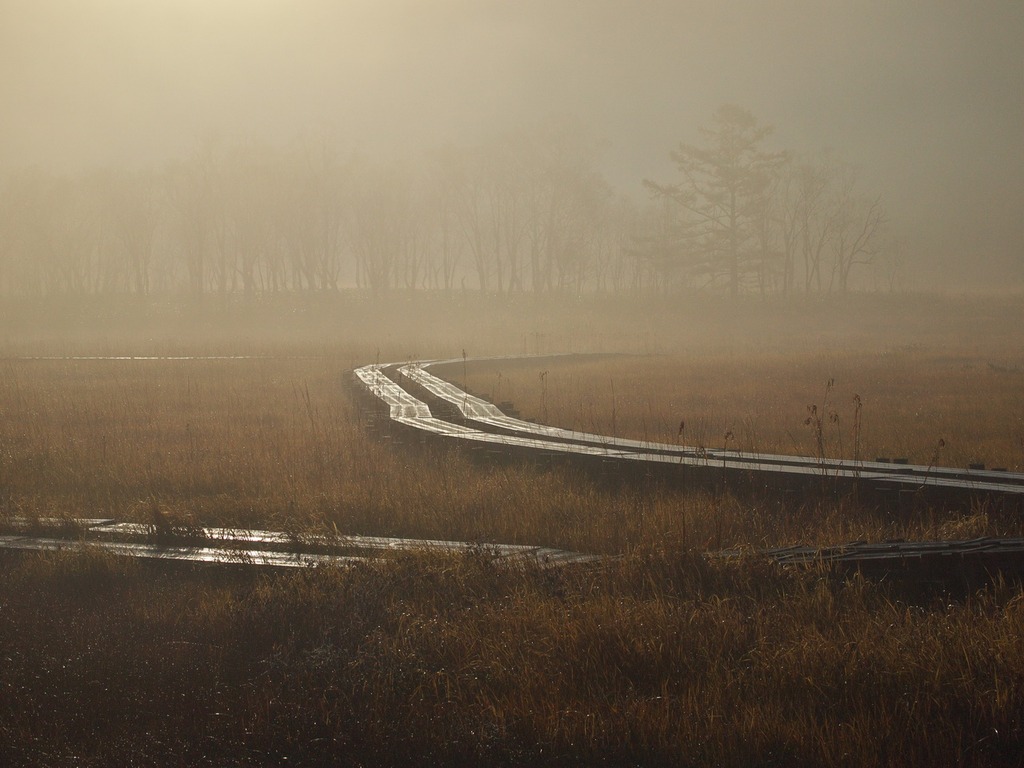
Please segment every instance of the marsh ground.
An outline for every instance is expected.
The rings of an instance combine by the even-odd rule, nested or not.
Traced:
[[[559,467],[479,464],[454,451],[393,446],[369,436],[343,382],[351,367],[376,360],[566,352],[630,353],[621,357],[450,367],[452,379],[550,423],[649,439],[813,455],[818,443],[806,421],[809,404],[838,417],[827,422],[822,444],[828,455],[898,455],[956,465],[975,460],[1019,470],[1024,460],[1024,305],[1017,298],[871,297],[780,305],[705,299],[647,301],[642,311],[612,299],[534,301],[398,296],[379,301],[349,296],[299,302],[56,306],[5,304],[0,373],[0,507],[5,515],[107,516],[145,521],[153,508],[202,523],[547,545],[617,556],[602,570],[559,573],[498,570],[480,558],[418,558],[348,571],[279,575],[174,574],[96,556],[38,555],[0,561],[0,754],[24,764],[162,762],[177,754],[186,763],[340,762],[395,765],[412,759],[503,764],[1014,764],[1024,744],[1024,600],[1017,585],[1002,582],[965,595],[769,567],[753,556],[733,562],[708,562],[706,548],[1023,533],[1018,518],[982,504],[959,509],[880,510],[829,497],[753,500],[670,488],[607,486]],[[250,355],[254,360],[27,360],[23,357],[99,355]],[[860,428],[855,430],[853,394],[861,398]]]

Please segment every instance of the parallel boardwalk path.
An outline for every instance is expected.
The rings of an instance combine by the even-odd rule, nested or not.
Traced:
[[[508,415],[490,403],[429,372],[430,367],[464,362],[460,359],[364,366],[354,372],[362,387],[387,407],[391,421],[396,425],[476,447],[484,445],[507,455],[559,456],[585,462],[596,460],[656,474],[660,477],[692,482],[728,480],[754,486],[771,486],[797,489],[828,484],[840,489],[854,488],[877,495],[915,493],[950,499],[997,499],[1019,505],[1024,498],[1024,474],[982,469],[970,469],[756,453],[657,443],[592,434],[531,423]]]
[[[442,440],[485,451],[495,457],[560,460],[645,478],[656,477],[683,482],[799,490],[828,488],[869,492],[881,498],[925,497],[964,502],[981,499],[1021,507],[1024,500],[1024,474],[982,469],[967,469],[726,451],[619,438],[541,425],[515,418],[429,371],[432,366],[467,362],[461,359],[366,365],[352,372],[359,392],[363,393],[376,411],[383,411],[386,426],[422,440]],[[168,562],[183,561],[283,568],[355,564],[400,551],[482,552],[499,562],[536,564],[545,567],[600,560],[594,556],[543,547],[357,536],[299,538],[281,532],[222,528],[198,528],[175,535],[149,526],[98,519],[31,521],[15,519],[0,534],[0,550],[56,550],[84,548]],[[1024,539],[982,539],[968,541],[855,543],[830,548],[790,547],[770,550],[763,554],[780,563],[824,563],[878,574],[911,569],[933,575],[976,570],[1024,573]],[[250,357],[212,357],[24,358],[29,359],[147,360],[246,359]],[[708,556],[732,556],[725,551]]]
[[[533,459],[554,457],[592,467],[597,460],[601,469],[683,482],[770,488],[793,491],[812,490],[855,491],[881,500],[924,499],[965,505],[980,499],[1020,508],[1024,499],[1024,474],[973,468],[964,469],[895,463],[710,450],[699,447],[665,444],[600,435],[532,423],[508,415],[493,404],[467,392],[428,370],[432,367],[467,362],[455,359],[364,366],[353,373],[362,388],[387,410],[389,424],[427,439],[449,440],[469,448],[484,448],[492,455]],[[763,554],[781,564],[823,564],[840,569],[854,568],[873,575],[900,573],[934,582],[956,578],[969,579],[996,572],[1024,576],[1024,539],[981,539],[964,541],[856,543],[824,548],[797,546],[769,550]],[[708,553],[712,557],[731,557],[739,553]]]

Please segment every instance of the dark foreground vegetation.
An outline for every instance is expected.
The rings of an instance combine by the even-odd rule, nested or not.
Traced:
[[[372,438],[342,384],[348,368],[378,359],[564,351],[644,351],[660,357],[594,360],[558,367],[464,370],[475,389],[510,398],[530,417],[672,441],[680,418],[708,445],[848,455],[853,451],[852,393],[862,398],[862,452],[899,451],[927,463],[943,438],[942,462],[982,459],[1019,471],[1023,460],[1021,303],[1013,298],[855,297],[833,305],[648,301],[642,314],[617,301],[590,298],[573,305],[395,295],[376,304],[356,295],[309,303],[50,307],[4,306],[7,359],[0,366],[0,509],[3,518],[102,516],[145,522],[155,513],[191,524],[477,541],[481,552],[459,557],[410,556],[350,569],[275,573],[151,566],[95,554],[29,554],[0,556],[0,762],[13,765],[286,764],[1019,765],[1024,747],[1024,595],[1014,581],[934,585],[770,566],[755,551],[767,546],[1024,534],[1020,518],[993,505],[874,507],[830,495],[749,499],[692,490],[602,483],[557,466],[488,465],[454,452]],[[601,566],[550,571],[498,567],[485,556],[488,542],[539,544],[610,556]],[[124,354],[258,354],[247,360],[22,360],[17,356]],[[829,396],[839,419],[816,432],[805,420],[834,377]],[[707,558],[706,550],[737,548],[737,559]]]
[[[713,564],[686,552],[637,552],[596,572],[525,572],[496,569],[483,558],[407,560],[349,571],[321,570],[286,576],[150,570],[128,561],[91,556],[35,556],[5,563],[0,573],[3,655],[0,676],[0,747],[8,764],[319,764],[906,765],[1010,765],[1019,762],[1024,702],[1024,603],[1017,588],[1002,584],[956,599],[815,573],[772,571],[758,560]]]

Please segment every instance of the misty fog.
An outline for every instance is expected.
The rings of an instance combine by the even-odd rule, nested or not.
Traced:
[[[237,290],[354,285],[612,290],[614,269],[625,287],[632,280],[728,288],[738,282],[686,268],[669,274],[650,258],[652,240],[682,226],[663,191],[683,178],[671,154],[683,145],[700,148],[722,105],[738,105],[771,131],[758,144],[764,154],[787,152],[793,167],[825,169],[833,213],[879,226],[848,284],[825,280],[814,289],[1020,285],[1024,268],[1024,64],[1024,6],[1017,2],[845,3],[584,2],[241,0],[0,0],[0,196],[5,289],[27,291],[107,290]],[[472,221],[443,203],[446,191],[462,202],[503,198],[502,216],[517,210],[521,234],[509,241],[510,225],[474,238]],[[813,290],[807,273],[789,278],[775,265],[771,290]],[[530,261],[529,234],[548,244],[556,275]],[[537,199],[559,197],[559,228],[539,215]],[[742,291],[766,290],[766,271],[758,267],[743,282]],[[39,254],[59,252],[64,263],[46,278]],[[195,196],[195,181],[212,173],[222,188]],[[317,268],[299,263],[305,256],[338,262]],[[279,272],[265,252],[284,250]],[[117,249],[118,268],[98,263]],[[841,257],[834,258],[830,274],[842,276]],[[786,250],[777,231],[770,252]]]

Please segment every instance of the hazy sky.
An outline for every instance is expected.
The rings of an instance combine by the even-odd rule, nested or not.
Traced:
[[[555,113],[576,116],[605,147],[604,168],[617,186],[638,192],[641,178],[673,179],[667,152],[680,140],[696,141],[696,130],[721,103],[739,103],[776,128],[776,146],[809,151],[829,147],[861,167],[864,186],[881,194],[911,253],[934,252],[943,263],[983,261],[994,274],[1024,277],[1024,2],[1020,0],[671,0],[0,0],[0,166],[36,164],[71,170],[102,164],[154,165],[185,154],[206,136],[284,143],[307,131],[328,131],[344,146],[402,156],[439,143],[467,141]]]

